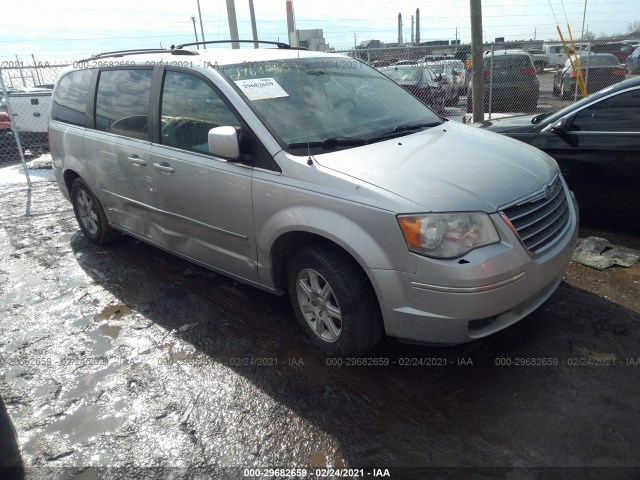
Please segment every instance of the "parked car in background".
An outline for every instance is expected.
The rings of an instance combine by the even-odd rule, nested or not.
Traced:
[[[553,88],[553,93],[564,99],[575,96],[576,90],[580,97],[580,90],[576,88],[578,84],[574,67],[577,67],[577,60],[579,60],[582,74],[585,82],[587,93],[592,93],[625,80],[626,73],[623,67],[614,55],[609,53],[595,53],[589,52],[582,55],[572,56],[571,60],[575,66],[573,67],[568,59],[563,69],[557,72],[554,77]]]
[[[11,124],[9,114],[4,110],[0,110],[0,131],[3,130],[7,130],[11,128]]]
[[[471,76],[470,75],[465,66],[465,62],[461,60],[457,59],[448,59],[446,60],[442,60],[438,62],[450,67],[459,86],[460,90],[460,94],[466,95],[469,82]]]
[[[591,52],[596,53],[609,53],[615,56],[619,63],[624,63],[629,55],[633,52],[634,48],[633,46],[627,43],[621,42],[608,42],[610,43],[599,44],[595,44],[591,46]]]
[[[536,110],[539,96],[539,83],[531,56],[522,50],[503,50],[486,53],[483,58],[484,94],[484,111],[501,111],[532,112]],[[467,111],[472,112],[472,91],[470,90],[467,99]]]
[[[640,185],[640,76],[619,83],[591,95],[559,111],[532,116],[519,116],[482,122],[473,125],[483,129],[504,134],[538,148],[555,158],[569,185],[576,194],[581,212],[600,219],[618,222],[619,225],[640,228],[640,196],[638,192]]]
[[[430,107],[439,114],[443,114],[447,96],[445,91],[440,81],[442,77],[434,73],[432,69],[423,64],[419,65],[405,65],[384,67],[377,69],[382,73],[397,83],[425,104]]]
[[[445,104],[449,106],[456,105],[461,95],[461,87],[457,76],[454,72],[450,65],[439,61],[437,62],[427,62],[426,66],[439,78],[437,80],[445,94]]]
[[[567,59],[567,58],[563,44],[545,44],[542,49],[548,58],[548,65],[554,67],[563,67]],[[568,46],[570,55],[574,53],[570,46],[569,48]]]
[[[530,49],[526,51],[531,55],[537,73],[542,73],[549,64],[549,57],[547,53],[542,49]]]
[[[629,73],[634,74],[640,72],[640,45],[633,50],[633,52],[626,58],[625,65],[625,70]]]
[[[11,122],[10,117],[5,108],[0,101],[0,165],[4,159],[5,160],[16,157],[18,154],[18,150],[13,131],[11,129]]]
[[[406,59],[402,60],[399,60],[395,62],[394,61],[391,65],[397,66],[402,65],[416,65],[420,63],[421,63],[421,61],[416,59]]]
[[[22,90],[14,90],[9,93],[7,98],[0,99],[0,108],[7,112],[11,112],[10,119],[19,133],[21,146],[24,150],[28,149],[34,155],[48,150],[48,131],[49,113],[51,106],[52,89],[42,88],[29,88]]]

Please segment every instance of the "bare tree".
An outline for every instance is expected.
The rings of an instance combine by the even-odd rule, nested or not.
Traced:
[[[628,33],[633,33],[640,32],[640,21],[635,21],[628,24],[628,26],[627,31],[628,29]]]

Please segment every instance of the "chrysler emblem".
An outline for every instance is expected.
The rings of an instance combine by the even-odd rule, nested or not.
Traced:
[[[551,186],[547,186],[545,192],[545,197],[548,201],[549,200],[552,198],[553,194],[553,190]]]

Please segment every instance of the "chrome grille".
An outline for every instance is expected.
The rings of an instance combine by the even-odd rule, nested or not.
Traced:
[[[563,234],[570,220],[570,211],[568,201],[559,174],[544,190],[502,210],[505,217],[509,220],[516,231],[525,247],[531,252],[535,254],[541,253],[554,244]]]

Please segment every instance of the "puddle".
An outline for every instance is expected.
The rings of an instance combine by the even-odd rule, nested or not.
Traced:
[[[99,327],[100,332],[104,335],[111,338],[112,339],[116,339],[119,335],[121,330],[121,326],[116,326],[104,324]]]
[[[97,405],[91,404],[85,404],[70,414],[47,426],[44,431],[45,434],[55,434],[67,439],[72,443],[77,443],[102,434],[106,434],[112,432],[125,422],[127,417],[115,415],[102,415],[101,409]],[[120,411],[117,408],[109,407],[109,411]]]
[[[133,314],[134,312],[129,306],[122,304],[116,305],[111,305],[104,308],[102,312],[94,316],[94,322],[100,322],[106,320],[119,320],[125,316]]]
[[[86,334],[93,342],[92,349],[92,353],[96,356],[103,355],[112,349],[111,342],[107,338],[101,329],[88,331]]]
[[[88,374],[85,369],[80,369],[74,373],[74,378],[69,381],[63,388],[63,392],[60,396],[60,400],[71,400],[77,398],[82,398],[88,395],[94,396],[97,392],[95,390],[96,385],[104,380],[109,375],[115,372],[120,364],[113,362],[101,370]]]
[[[171,352],[170,355],[170,362],[173,363],[183,361],[190,359],[193,355],[191,352],[180,350],[181,351]]]

